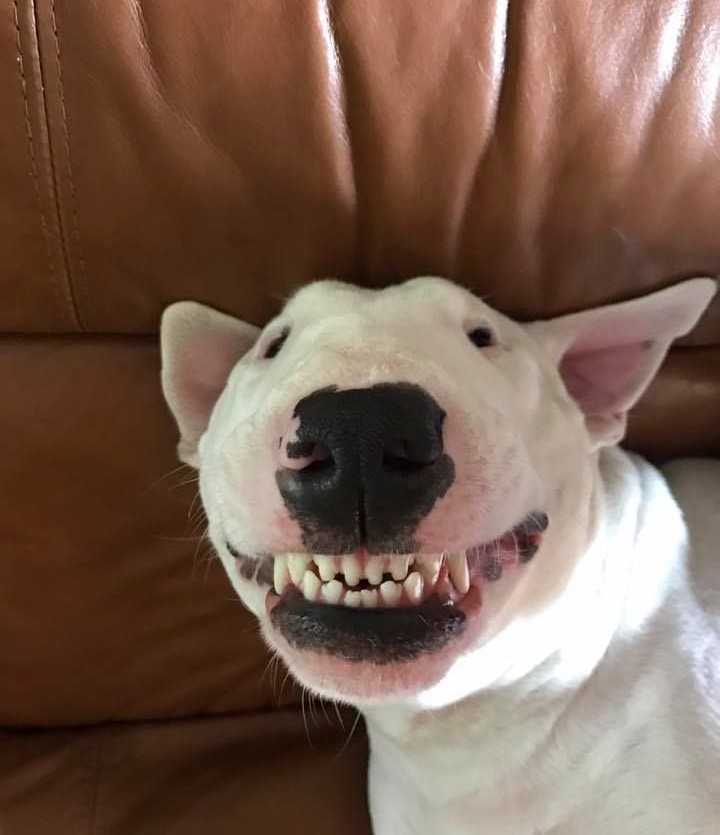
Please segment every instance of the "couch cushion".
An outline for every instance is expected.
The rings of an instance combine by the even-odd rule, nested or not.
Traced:
[[[30,732],[0,732],[0,831],[9,835],[80,835],[87,832],[96,835],[267,835],[272,832],[305,835],[370,835],[365,796],[366,742],[361,724],[349,737],[355,720],[346,714],[344,729],[334,715],[307,712],[307,732],[298,710],[262,715],[92,728],[81,731]]]
[[[154,0],[99,5],[93,0],[18,2],[0,2],[3,154],[0,172],[0,255],[0,331],[155,332],[161,307],[182,296],[210,302],[260,323],[277,309],[281,295],[308,278],[331,274],[376,284],[419,273],[440,273],[473,286],[509,312],[531,317],[631,295],[697,272],[720,273],[720,167],[716,69],[720,60],[716,0],[679,4],[674,0],[563,0],[414,2],[252,4],[217,0],[180,4]],[[694,337],[705,345],[720,340],[720,299]]]
[[[209,547],[197,537],[204,531],[202,516],[187,519],[196,491],[193,472],[176,466],[173,427],[159,391],[158,351],[154,340],[139,338],[84,338],[3,339],[0,345],[0,436],[6,443],[0,475],[0,599],[0,724],[51,726],[272,708],[283,677],[276,684],[253,619],[237,600],[219,563],[210,561]],[[290,683],[283,689],[283,700],[298,700]]]

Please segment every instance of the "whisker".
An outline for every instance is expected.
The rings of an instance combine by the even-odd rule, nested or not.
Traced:
[[[357,714],[349,733],[345,742],[340,750],[336,755],[336,757],[340,757],[347,749],[350,743],[361,718],[361,714],[357,710]]]
[[[184,469],[193,469],[188,465],[182,462],[181,464],[158,478],[154,481],[140,494],[140,499],[145,497],[160,484],[165,480],[171,477]]]
[[[303,686],[301,693],[301,708],[306,737],[310,747],[314,748],[311,738],[310,732],[307,720],[307,717],[305,705],[305,698],[307,693],[307,689]]]
[[[191,579],[194,581],[196,578],[196,570],[198,565],[198,561],[200,550],[204,540],[207,533],[207,528],[205,532],[199,539],[193,555],[192,566]]]
[[[199,476],[195,475],[192,477],[177,483],[170,488],[173,489],[179,489],[186,486],[190,484],[197,483],[198,481],[198,477]]]
[[[187,516],[188,520],[192,519],[197,511],[196,502],[201,498],[199,488],[196,492],[194,497],[189,507]]]
[[[203,526],[207,527],[207,520],[204,516],[200,516],[195,520],[190,532],[194,533],[198,530],[202,528]]]
[[[278,698],[281,702],[284,690],[291,675],[290,669],[286,669],[286,672],[281,686],[280,693]]]
[[[345,726],[343,718],[339,708],[338,703],[333,701],[332,703],[336,713],[338,719],[343,730],[345,730]]]
[[[275,659],[275,654],[273,653],[270,657],[264,669],[259,681],[259,686],[262,687],[264,683],[266,677],[270,671],[270,669]]]
[[[280,701],[277,693],[277,689],[281,660],[278,654],[274,653],[273,658],[274,660],[272,685],[273,693],[276,701]]]
[[[214,562],[219,561],[219,558],[215,552],[213,547],[211,545],[209,556],[205,556],[206,563],[204,579],[204,585],[206,585],[208,581],[209,573],[211,569]]]
[[[309,710],[312,722],[316,728],[318,725],[317,715],[315,711],[316,704],[317,700],[315,696],[311,691],[308,695],[309,699]]]

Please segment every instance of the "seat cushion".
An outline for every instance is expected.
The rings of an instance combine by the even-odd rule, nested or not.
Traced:
[[[346,713],[342,729],[336,714],[306,707],[307,729],[299,710],[149,724],[140,723],[64,731],[0,732],[0,831],[9,835],[83,835],[240,835],[268,835],[275,833],[305,835],[370,835],[366,798],[366,739],[360,723],[349,737],[355,720]]]

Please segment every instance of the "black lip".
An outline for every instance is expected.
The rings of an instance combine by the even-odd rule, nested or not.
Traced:
[[[382,665],[410,661],[424,654],[438,651],[463,632],[466,624],[466,615],[461,609],[449,603],[442,603],[436,596],[414,607],[390,609],[357,609],[308,602],[299,592],[291,592],[283,597],[272,610],[270,617],[272,624],[294,648],[319,652],[350,661],[364,661]]]

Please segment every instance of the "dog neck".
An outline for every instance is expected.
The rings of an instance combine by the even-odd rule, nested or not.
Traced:
[[[586,500],[576,511],[585,536],[574,536],[575,547],[584,539],[580,558],[575,552],[565,588],[555,603],[523,622],[511,624],[481,648],[466,655],[440,685],[414,701],[390,706],[374,706],[363,709],[374,745],[383,742],[400,751],[434,750],[434,759],[449,757],[457,733],[458,750],[481,752],[486,741],[496,752],[506,745],[514,752],[513,761],[542,743],[586,683],[596,673],[613,648],[640,633],[657,614],[673,587],[684,580],[680,557],[684,554],[686,533],[682,515],[659,472],[644,461],[615,447],[600,452],[591,474]],[[553,554],[559,570],[563,571],[563,559]]]

